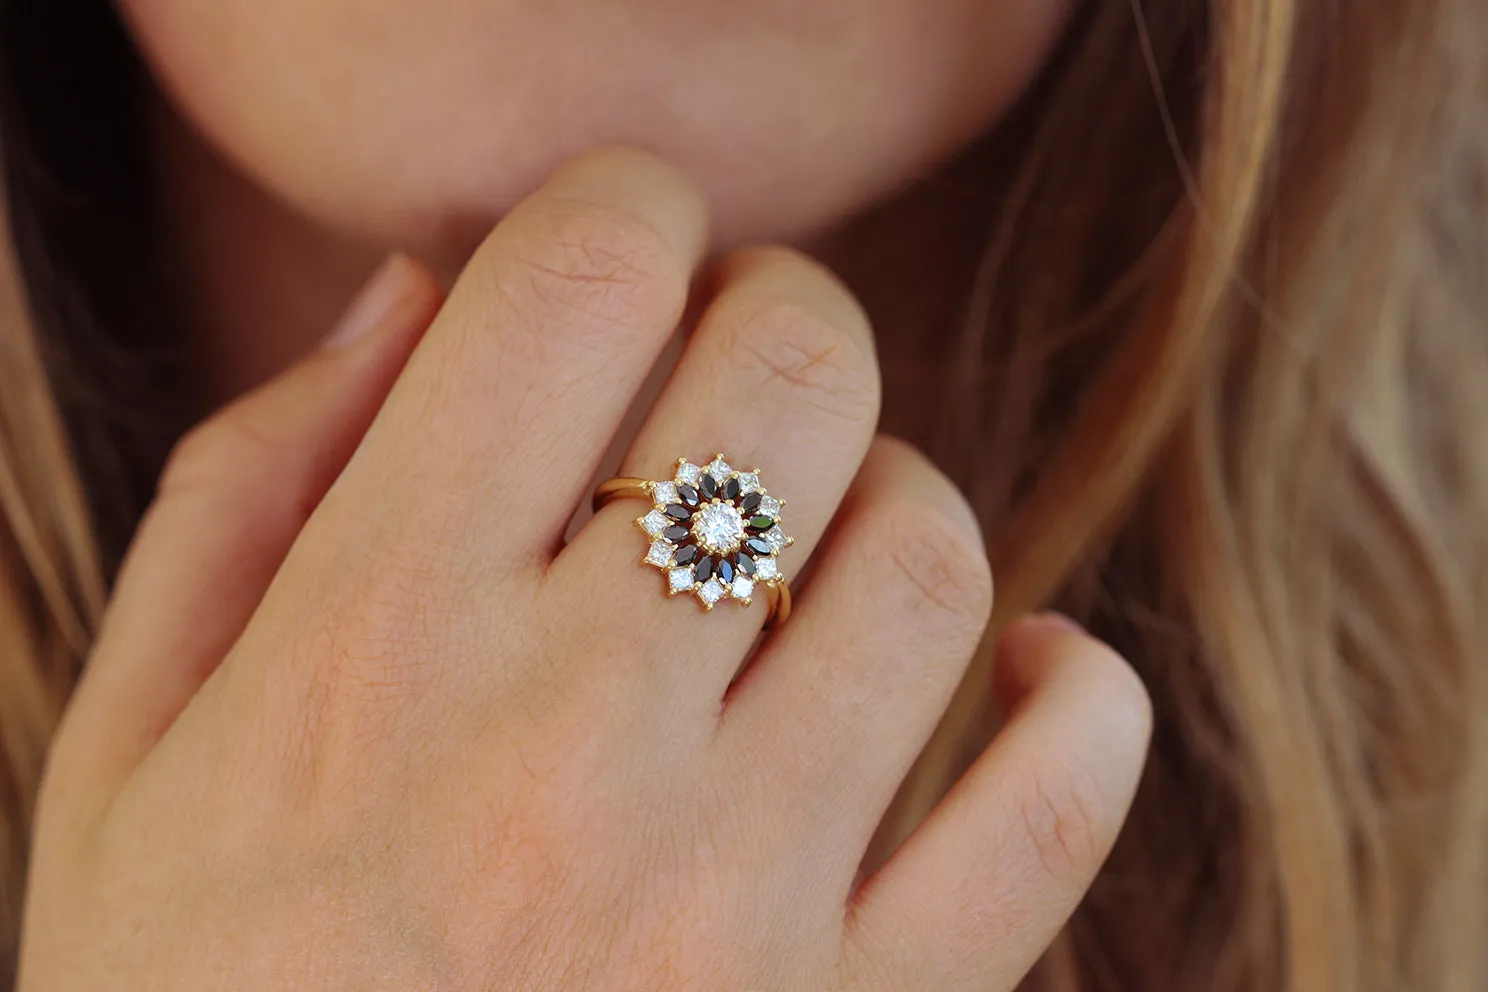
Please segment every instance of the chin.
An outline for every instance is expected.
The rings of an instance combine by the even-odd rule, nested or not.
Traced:
[[[464,251],[568,157],[596,145],[627,143],[657,153],[693,176],[711,207],[715,246],[802,239],[884,197],[951,157],[992,123],[1024,87],[1057,35],[1065,7],[1054,0],[818,0],[725,5],[717,0],[539,3],[504,0],[276,0],[121,0],[121,11],[165,95],[215,150],[275,197],[339,233],[439,260]]]

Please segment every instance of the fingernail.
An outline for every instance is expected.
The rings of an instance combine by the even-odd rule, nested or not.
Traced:
[[[360,340],[384,322],[413,290],[416,284],[414,269],[409,259],[402,254],[395,254],[382,263],[354,298],[340,320],[323,341],[323,346],[330,349],[343,349]]]
[[[1086,634],[1086,629],[1080,624],[1065,614],[1055,611],[1045,611],[1033,615],[1030,619],[1036,622],[1060,629],[1071,633]]]

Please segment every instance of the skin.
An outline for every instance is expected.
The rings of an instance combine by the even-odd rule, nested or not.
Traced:
[[[746,4],[691,0],[630,2],[503,0],[227,0],[209,4],[164,0],[125,0],[121,8],[174,105],[255,181],[321,224],[425,256],[462,261],[495,221],[571,155],[616,140],[651,150],[682,168],[704,192],[718,244],[792,239],[857,209],[962,147],[1014,99],[1055,38],[1066,7],[1050,0],[775,0]]]
[[[1145,693],[1123,660],[1060,617],[1029,617],[1002,634],[996,693],[1009,717],[997,740],[916,834],[867,879],[858,870],[879,819],[948,701],[987,623],[993,584],[974,515],[950,483],[908,445],[875,436],[882,385],[868,314],[827,267],[786,246],[726,250],[736,241],[787,237],[868,202],[996,115],[1037,59],[989,68],[1007,38],[1051,38],[1058,12],[1034,1],[776,5],[742,11],[495,4],[312,4],[138,0],[126,12],[170,91],[206,136],[162,156],[212,222],[257,199],[277,208],[215,259],[214,286],[251,285],[285,243],[350,270],[367,245],[402,244],[436,267],[459,260],[450,280],[403,256],[387,264],[314,352],[213,415],[180,444],[130,552],[93,655],[57,740],[42,794],[23,938],[20,989],[202,988],[632,990],[1011,990],[1065,920],[1109,850],[1138,780],[1151,722]],[[632,521],[645,506],[620,502],[571,528],[609,449],[626,475],[664,476],[675,457],[727,452],[789,498],[787,576],[813,562],[791,619],[749,657],[764,610],[700,609],[664,598]],[[649,397],[645,385],[680,321],[690,330],[669,378]],[[236,310],[226,288],[202,307],[204,334]],[[767,122],[751,135],[747,170],[729,139],[743,119]],[[539,116],[542,107],[574,105],[609,80],[597,110]],[[615,136],[671,154],[621,147],[567,154]],[[861,93],[864,63],[889,75]],[[500,216],[472,254],[461,242]]]

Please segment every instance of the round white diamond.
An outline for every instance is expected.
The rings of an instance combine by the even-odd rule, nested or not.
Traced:
[[[656,537],[670,525],[671,521],[659,510],[652,510],[642,518],[642,527],[651,537]]]
[[[672,592],[682,592],[691,589],[694,583],[692,568],[672,568],[668,573],[669,585]]]
[[[658,506],[664,506],[679,502],[679,496],[676,484],[672,482],[656,482],[653,487],[653,499]]]
[[[677,483],[684,483],[696,487],[700,482],[703,470],[701,466],[683,461],[679,466],[675,478]]]
[[[716,578],[711,578],[698,589],[698,596],[709,606],[714,604],[726,594],[726,587]]]
[[[776,526],[763,534],[763,538],[771,547],[773,551],[778,552],[787,546],[788,542],[787,536]]]
[[[778,567],[774,558],[770,557],[763,557],[757,560],[755,578],[759,581],[766,581],[776,578],[778,574]]]
[[[726,461],[721,458],[715,458],[707,467],[707,471],[716,481],[721,486],[729,477],[733,471]]]
[[[738,599],[747,599],[751,597],[754,585],[753,580],[744,576],[736,577],[732,585],[732,595]]]
[[[738,511],[730,504],[718,502],[708,504],[693,516],[692,532],[704,549],[717,554],[727,554],[736,549],[744,536],[744,522]]]
[[[778,519],[781,506],[780,502],[774,498],[769,496],[762,496],[759,505],[758,512]]]
[[[752,473],[742,473],[737,477],[743,494],[747,494],[761,489],[758,474]]]
[[[651,545],[646,556],[646,561],[651,564],[662,567],[670,565],[674,547],[669,543],[663,540],[656,540]]]

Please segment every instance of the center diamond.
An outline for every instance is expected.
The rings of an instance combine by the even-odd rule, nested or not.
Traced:
[[[711,554],[729,554],[737,549],[743,537],[745,528],[743,518],[733,506],[726,503],[709,503],[694,516],[692,531],[701,546]]]

